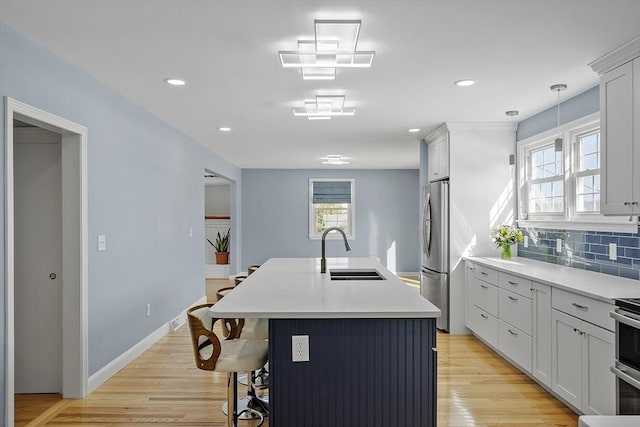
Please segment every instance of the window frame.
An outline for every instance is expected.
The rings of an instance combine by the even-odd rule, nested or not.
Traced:
[[[344,230],[346,235],[349,240],[355,240],[356,235],[355,230],[355,178],[309,178],[308,191],[308,238],[311,240],[319,240],[322,238],[322,234],[315,231],[315,209],[313,201],[313,186],[314,182],[350,182],[351,190],[351,201],[349,211],[349,229]],[[327,234],[326,239],[342,239],[342,237],[339,233],[335,232]]]
[[[582,177],[595,175],[594,169],[583,171],[578,170],[580,161],[579,138],[584,135],[589,135],[596,132],[600,133],[600,127],[598,122],[597,126],[583,126],[574,130],[570,133],[572,152],[572,170],[571,183],[573,191],[572,197],[573,201],[571,208],[571,218],[588,220],[600,217],[605,218],[611,217],[604,217],[600,212],[590,211],[578,212],[577,207],[577,185],[578,179]],[[599,152],[600,162],[602,157],[602,144],[600,135],[599,140]],[[602,170],[602,163],[597,169],[597,173],[600,177],[600,182],[602,182],[601,178]],[[602,202],[602,187],[600,187],[600,202]]]
[[[541,219],[556,219],[562,216],[567,207],[567,203],[566,199],[567,189],[566,180],[564,176],[566,168],[564,156],[561,155],[563,171],[560,175],[555,175],[551,177],[536,178],[536,179],[531,178],[532,172],[531,164],[532,160],[531,152],[555,146],[555,138],[545,138],[527,147],[524,152],[525,156],[524,161],[527,163],[524,165],[526,176],[524,190],[525,199],[524,200],[528,211],[530,197],[529,189],[531,184],[539,184],[552,183],[557,181],[561,181],[563,192],[563,207],[561,211],[556,211],[528,213],[529,216]]]
[[[576,207],[577,200],[576,193],[577,179],[585,173],[577,173],[578,157],[577,138],[582,135],[600,129],[600,114],[597,112],[538,134],[517,142],[517,160],[516,177],[518,185],[518,226],[525,227],[571,230],[619,232],[637,232],[638,222],[634,220],[630,221],[628,217],[617,217],[605,216],[598,212],[577,212]],[[552,143],[560,134],[563,140],[564,192],[564,211],[560,213],[528,213],[529,196],[528,192],[529,182],[528,178],[530,165],[526,156],[533,150]],[[601,135],[600,140],[600,151],[602,154],[603,147]],[[598,174],[602,175],[602,164],[600,167]],[[592,170],[585,175],[593,175]]]

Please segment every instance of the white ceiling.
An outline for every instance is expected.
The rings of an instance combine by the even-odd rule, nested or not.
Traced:
[[[640,0],[456,0],[388,1],[165,0],[0,0],[0,19],[230,161],[243,168],[322,168],[321,158],[332,153],[353,158],[347,168],[417,168],[419,164],[419,139],[445,121],[506,122],[505,110],[519,110],[518,122],[556,104],[556,94],[548,88],[555,83],[569,84],[561,98],[566,99],[597,85],[598,77],[587,64],[640,34]],[[358,50],[376,50],[376,56],[371,69],[339,69],[335,81],[303,81],[299,70],[281,68],[276,51],[294,49],[299,38],[313,38],[313,19],[362,19]],[[318,94],[344,94],[348,105],[357,107],[356,116],[317,121],[293,116],[291,109]],[[184,88],[171,87],[162,82],[165,77],[181,77],[189,82]],[[475,77],[479,84],[468,88],[453,87],[453,80]],[[216,128],[229,125],[234,131],[222,134]],[[408,134],[407,128],[422,128],[419,134]]]

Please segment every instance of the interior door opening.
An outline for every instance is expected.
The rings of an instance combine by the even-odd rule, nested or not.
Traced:
[[[16,393],[33,393],[56,392],[67,398],[83,398],[88,393],[87,296],[87,179],[86,160],[87,128],[11,98],[5,97],[5,301],[6,324],[4,378],[4,425],[11,427],[15,423],[14,398]],[[25,132],[37,134],[36,140],[29,142],[23,138]],[[34,351],[45,355],[50,360],[40,361]]]
[[[218,249],[224,249],[225,237],[228,232],[231,236],[231,182],[225,178],[213,172],[205,170],[204,177],[204,198],[205,204],[204,208],[205,250],[205,284],[208,291],[214,294],[218,289],[229,286],[230,266],[229,260],[233,255],[229,237],[228,241],[227,258],[218,254]]]

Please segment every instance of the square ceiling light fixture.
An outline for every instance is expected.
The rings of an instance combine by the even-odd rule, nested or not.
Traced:
[[[360,20],[314,20],[315,38],[312,40],[298,40],[298,51],[279,51],[278,54],[283,68],[298,68],[302,70],[303,79],[307,80],[316,79],[328,80],[335,79],[335,68],[370,68],[375,55],[375,51],[356,51],[361,23]]]
[[[334,116],[353,116],[355,113],[355,108],[344,108],[345,96],[343,95],[339,96],[333,95],[317,95],[315,99],[305,100],[303,108],[294,108],[292,113],[296,116],[306,116],[310,120],[327,120]]]

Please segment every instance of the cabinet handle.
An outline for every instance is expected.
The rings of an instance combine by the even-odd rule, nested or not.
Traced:
[[[631,203],[633,206],[637,206],[638,205],[638,201],[634,201]]]
[[[476,269],[473,267],[469,267],[470,272],[471,271],[474,271]]]
[[[519,335],[515,332],[514,332],[510,329],[508,329],[508,331],[511,335],[516,336],[517,336]]]
[[[579,331],[579,334],[583,336],[585,335],[585,332],[583,331]]]
[[[481,271],[481,274],[485,276],[488,276],[488,273],[483,271]]]
[[[624,204],[624,206],[630,206],[631,204],[631,202],[626,201],[622,204]]]
[[[509,299],[513,301],[518,301],[518,298],[512,297],[513,296],[508,296]]]
[[[508,281],[509,284],[513,285],[517,285],[518,283],[519,282]]]
[[[588,307],[586,306],[581,305],[576,303],[572,303],[573,306],[579,309],[584,310],[588,310]]]
[[[488,319],[488,316],[482,313],[480,314],[482,318],[487,319]]]
[[[486,289],[488,289],[488,285],[481,284],[481,286],[480,284],[481,288]]]

